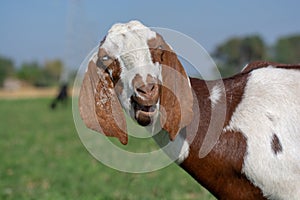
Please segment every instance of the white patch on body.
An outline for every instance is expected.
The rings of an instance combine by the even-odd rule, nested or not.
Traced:
[[[247,150],[242,171],[252,182],[262,190],[264,195],[271,199],[279,199],[300,200],[300,70],[282,69],[269,67],[255,70],[251,73],[247,83],[242,101],[237,107],[228,126],[224,130],[240,131],[247,138]],[[282,147],[282,151],[275,154],[271,147],[271,143],[274,133],[278,138]]]
[[[215,85],[212,89],[210,93],[210,97],[209,98],[211,102],[212,106],[212,108],[217,104],[220,99],[222,94],[222,90],[220,85]]]
[[[179,140],[182,140],[177,143],[182,144],[182,146],[181,146],[178,158],[176,161],[177,164],[180,164],[188,157],[189,153],[189,143],[186,141],[188,140],[186,140],[180,136],[179,135]],[[182,141],[183,139],[183,143]]]
[[[119,61],[121,69],[121,73],[120,78],[123,84],[123,90],[119,97],[121,104],[128,114],[131,108],[130,102],[130,98],[134,92],[134,88],[132,86],[132,81],[138,73],[146,84],[146,79],[148,75],[161,80],[161,67],[159,63],[153,63],[152,60],[150,51],[147,43],[147,41],[156,37],[156,33],[137,21],[132,21],[125,24],[115,24],[109,31],[104,42],[101,47],[105,49],[111,57],[115,57]]]

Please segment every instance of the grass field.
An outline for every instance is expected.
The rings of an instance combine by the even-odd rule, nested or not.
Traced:
[[[63,199],[82,199],[86,200],[93,199],[177,199],[214,199],[208,192],[203,189],[181,169],[174,164],[161,170],[154,172],[142,174],[133,174],[120,172],[105,166],[91,156],[81,143],[75,129],[71,109],[71,101],[67,107],[60,107],[53,111],[49,109],[50,99],[45,98],[41,99],[30,99],[0,100],[0,199],[52,199],[56,200]]]

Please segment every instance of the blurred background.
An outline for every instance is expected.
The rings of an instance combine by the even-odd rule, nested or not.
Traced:
[[[125,22],[136,19],[151,27],[164,27],[184,33],[202,45],[214,59],[223,78],[238,72],[248,63],[255,60],[266,60],[287,63],[300,63],[300,19],[299,12],[300,2],[296,0],[283,1],[259,0],[244,2],[235,0],[223,2],[209,1],[137,1],[55,0],[49,1],[27,0],[2,0],[0,4],[0,171],[0,199],[214,199],[211,195],[177,166],[172,165],[162,170],[145,174],[129,174],[116,171],[105,166],[91,157],[78,138],[73,122],[70,96],[75,75],[81,63],[89,52],[101,41],[110,27],[117,22]],[[138,148],[144,148],[137,142],[133,144]]]

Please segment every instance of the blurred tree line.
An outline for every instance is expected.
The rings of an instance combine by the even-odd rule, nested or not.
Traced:
[[[239,72],[249,62],[257,60],[265,60],[284,63],[300,63],[300,35],[295,35],[279,38],[273,47],[268,47],[262,38],[258,35],[250,35],[252,36],[230,38],[223,43],[217,46],[215,50],[212,54],[223,77],[229,76]],[[5,79],[8,77],[12,77],[21,80],[38,87],[44,87],[58,85],[63,69],[63,63],[59,60],[46,61],[43,66],[36,62],[24,63],[17,69],[11,59],[0,56],[0,87],[2,87]]]
[[[12,61],[12,60],[9,59],[4,57],[0,56],[0,87],[2,86],[4,81],[6,77],[12,76],[14,73],[14,65]]]
[[[213,58],[214,58],[222,76],[227,77],[234,74],[239,72],[247,64],[252,61],[261,60],[266,60],[275,62],[288,63],[300,63],[300,35],[293,35],[285,37],[279,38],[276,42],[274,46],[268,47],[262,38],[258,35],[251,35],[253,36],[239,37],[234,37],[229,39],[223,43],[218,46],[213,53]]]
[[[9,77],[18,79],[37,87],[46,87],[56,85],[58,85],[62,71],[63,71],[63,64],[60,60],[56,60],[46,61],[43,66],[36,62],[28,62],[24,63],[17,69],[14,65],[13,61],[10,59],[0,56],[0,87],[2,87],[5,79]]]

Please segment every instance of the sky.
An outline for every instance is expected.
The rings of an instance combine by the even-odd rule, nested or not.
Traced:
[[[109,1],[83,0],[1,0],[0,5],[0,55],[12,59],[17,67],[26,62],[37,61],[41,64],[48,60],[61,59],[68,68],[77,69],[82,61],[91,50],[98,45],[112,25],[119,22],[125,22],[135,19],[139,20],[147,26],[169,28],[183,33],[192,38],[200,44],[210,53],[220,44],[230,37],[258,34],[266,41],[268,45],[273,45],[279,37],[300,33],[300,17],[299,13],[300,1],[296,0],[277,1],[273,0],[262,0],[242,1],[238,0],[218,1],[207,0],[189,1],[161,1],[155,0],[149,1],[135,0]]]

